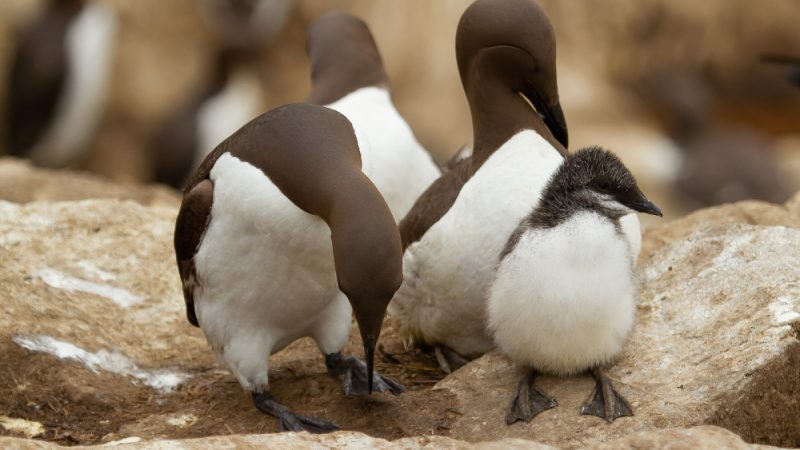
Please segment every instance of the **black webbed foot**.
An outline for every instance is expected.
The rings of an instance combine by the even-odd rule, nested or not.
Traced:
[[[449,374],[463,366],[469,362],[469,360],[447,346],[437,345],[434,349],[434,353],[440,368],[445,374]]]
[[[590,401],[584,404],[581,410],[581,415],[593,415],[604,419],[610,423],[618,418],[626,416],[632,416],[633,412],[631,407],[627,400],[618,393],[613,387],[611,382],[600,368],[592,369],[592,374],[596,381],[596,386]]]
[[[261,412],[278,418],[281,431],[307,431],[311,433],[326,433],[339,430],[339,427],[333,423],[323,419],[299,415],[292,412],[284,405],[276,401],[270,393],[266,392],[264,393],[253,393],[252,397],[256,407]]]
[[[336,376],[340,375],[344,375],[343,391],[345,395],[364,395],[369,393],[367,378],[367,365],[359,359],[353,356],[344,357],[341,353],[335,353],[326,355],[325,360],[329,373]],[[376,372],[373,376],[373,390],[380,392],[390,392],[395,395],[405,392],[405,388],[399,383],[391,378],[380,375]]]
[[[555,407],[558,405],[557,401],[541,390],[535,384],[535,379],[538,374],[535,370],[530,370],[527,375],[523,377],[519,384],[517,394],[505,418],[507,425],[511,425],[517,421],[522,420],[529,423],[535,416],[544,411]]]

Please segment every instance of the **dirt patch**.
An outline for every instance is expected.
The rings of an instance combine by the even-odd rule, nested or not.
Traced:
[[[92,373],[79,363],[61,361],[50,355],[30,352],[7,339],[0,346],[0,414],[40,422],[47,431],[37,438],[65,445],[100,443],[136,435],[144,440],[159,438],[193,438],[218,435],[278,432],[277,420],[259,413],[233,376],[214,360],[211,349],[189,371],[192,379],[171,394],[160,394],[148,386],[132,383],[130,378],[105,372]],[[454,396],[444,391],[430,389],[442,376],[432,356],[417,350],[405,351],[397,334],[390,325],[381,340],[382,352],[377,356],[376,367],[382,373],[401,381],[409,391],[397,398],[389,394],[374,394],[369,397],[346,397],[341,395],[341,380],[326,374],[324,363],[313,341],[306,339],[297,342],[271,358],[270,382],[273,394],[295,411],[332,420],[343,429],[360,431],[375,437],[390,439],[419,435],[449,435],[449,426],[459,413]],[[345,351],[361,355],[359,338],[354,334]],[[0,429],[0,435],[15,436],[12,432]]]

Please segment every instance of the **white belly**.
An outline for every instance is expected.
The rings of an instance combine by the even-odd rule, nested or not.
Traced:
[[[317,337],[322,333],[335,342],[320,342],[321,346],[342,348],[350,329],[350,307],[345,298],[339,294],[334,268],[329,228],[320,218],[306,213],[290,202],[259,169],[228,154],[223,154],[209,174],[215,188],[210,221],[199,249],[194,259],[199,288],[195,296],[195,307],[200,325],[211,345],[229,365],[245,388],[256,390],[266,385],[266,358],[298,338],[311,335]]]
[[[452,207],[419,241],[409,246],[404,256],[404,282],[390,305],[390,314],[399,320],[406,338],[432,344],[444,344],[465,356],[476,356],[494,347],[485,327],[485,294],[498,262],[500,254],[513,230],[538,204],[542,189],[564,159],[557,151],[534,131],[523,131],[513,137],[494,153],[464,186]]]
[[[621,352],[633,325],[634,313],[633,256],[626,238],[619,235],[610,220],[594,213],[580,212],[558,227],[547,229],[530,229],[521,238],[514,249],[501,263],[489,292],[488,307],[489,328],[498,347],[518,364],[561,375],[574,373],[608,362]]]
[[[367,175],[384,197],[397,223],[403,218],[416,200],[441,173],[429,155],[416,139],[411,129],[396,110],[386,89],[374,87],[360,89],[327,106],[345,115],[359,132],[359,145],[361,150],[363,171]],[[362,143],[362,138],[368,142]]]

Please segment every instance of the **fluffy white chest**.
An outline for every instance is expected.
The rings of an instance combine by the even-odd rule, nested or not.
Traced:
[[[488,300],[489,327],[499,348],[517,363],[555,374],[569,374],[608,362],[622,350],[633,324],[634,310],[634,288],[632,274],[634,259],[626,239],[618,234],[611,220],[594,213],[579,212],[562,224],[550,229],[530,229],[522,236],[512,252],[503,259],[490,289]]]
[[[210,175],[215,187],[210,221],[199,249],[194,258],[199,287],[195,296],[195,307],[200,324],[210,344],[228,363],[246,388],[266,384],[266,358],[297,338],[314,334],[331,303],[341,300],[334,270],[329,228],[320,218],[306,213],[290,202],[259,169],[228,154],[224,154],[217,161]],[[340,314],[333,318],[345,340],[350,328],[350,311],[345,298]]]
[[[376,87],[366,87],[358,90],[327,106],[345,115],[359,132],[359,141],[362,153],[362,164],[364,172],[376,186],[385,198],[396,221],[402,219],[422,192],[441,174],[429,155],[416,139],[411,129],[399,114],[392,103],[389,92],[385,89]],[[361,139],[367,141],[362,146]]]
[[[58,101],[55,118],[42,138],[31,152],[31,157],[39,163],[52,167],[59,167],[73,162],[83,154],[101,117],[109,83],[116,25],[116,16],[111,8],[96,2],[89,2],[67,31],[65,45],[69,67],[63,91]]]
[[[534,131],[523,131],[513,137],[494,153],[464,186],[452,207],[420,240],[409,247],[404,256],[404,282],[390,306],[392,314],[398,317],[409,335],[430,343],[443,343],[464,355],[478,355],[492,347],[492,342],[485,330],[485,293],[507,240],[520,221],[537,206],[542,191],[550,177],[564,159],[552,146]]]
[[[197,118],[198,122],[197,132],[198,151],[195,156],[194,167],[198,167],[207,154],[211,152],[216,146],[256,116],[261,112],[261,91],[259,82],[255,76],[245,69],[241,69],[233,72],[223,90],[205,102],[198,112]]]

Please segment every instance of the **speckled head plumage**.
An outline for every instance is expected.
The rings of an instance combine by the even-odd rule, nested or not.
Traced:
[[[588,209],[596,211],[615,220],[633,211],[661,216],[661,210],[643,194],[631,172],[616,155],[599,147],[589,147],[578,151],[568,156],[557,172],[553,176],[543,194],[540,205],[531,215],[528,222],[530,226],[551,227],[558,225],[574,213],[582,209]]]
[[[458,26],[456,38],[456,52],[459,71],[467,96],[470,100],[474,121],[475,108],[491,100],[477,96],[474,91],[489,80],[505,86],[523,97],[533,105],[552,136],[557,147],[568,147],[568,136],[566,123],[559,101],[556,72],[556,56],[555,33],[549,20],[540,7],[531,0],[476,0],[463,14]],[[543,136],[549,140],[551,136]]]

